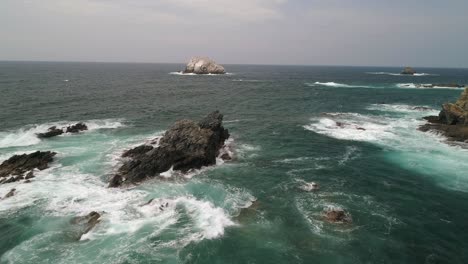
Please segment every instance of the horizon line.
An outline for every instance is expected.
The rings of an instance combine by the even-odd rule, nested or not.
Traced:
[[[149,62],[127,61],[106,61],[68,60],[70,61],[64,60],[6,60],[0,59],[0,63],[3,62],[16,62],[49,63],[91,63],[114,64],[179,64],[183,65],[187,63],[184,62]],[[330,64],[278,64],[256,63],[221,63],[221,65],[233,65],[268,66],[291,66],[314,67],[361,67],[390,68],[400,68],[409,67],[406,65],[401,66],[389,65],[352,65]],[[431,68],[438,69],[468,69],[468,67],[441,66],[440,66],[408,66],[414,68],[425,68],[429,69]]]

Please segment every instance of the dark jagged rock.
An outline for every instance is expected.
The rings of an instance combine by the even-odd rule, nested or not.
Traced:
[[[111,178],[109,186],[114,187],[120,186],[124,183],[136,183],[145,179],[157,176],[161,173],[167,171],[172,167],[173,170],[185,172],[194,169],[199,169],[204,166],[212,165],[216,163],[216,158],[219,153],[220,148],[223,147],[225,140],[229,138],[228,130],[222,126],[223,115],[216,111],[211,113],[198,123],[191,120],[181,120],[176,122],[164,135],[160,140],[159,146],[146,152],[149,148],[138,146],[139,150],[130,150],[130,153],[138,153],[138,155],[133,155],[133,158],[122,165],[117,174]]]
[[[64,133],[77,133],[82,131],[89,130],[88,129],[87,125],[81,122],[78,123],[64,128],[60,128],[60,129],[55,126],[50,127],[47,132],[43,133],[39,133],[36,135],[40,138],[49,138],[54,137],[60,135]]]
[[[53,126],[49,128],[47,132],[43,133],[39,133],[36,135],[40,138],[48,138],[57,136],[63,134],[63,129],[59,129],[55,126]]]
[[[24,179],[29,179],[34,177],[32,170],[35,169],[43,170],[47,168],[49,163],[53,161],[53,157],[57,154],[55,152],[47,151],[43,152],[37,151],[29,154],[15,155],[3,162],[0,166],[0,184],[8,183],[18,181]],[[24,175],[24,174],[29,171],[28,175]]]
[[[348,223],[352,222],[352,219],[350,215],[344,210],[340,208],[336,208],[332,209],[329,209],[325,210],[324,215],[325,220],[332,223]]]
[[[34,173],[32,170],[30,171],[26,174],[25,179],[27,179],[27,180],[35,177],[34,174]]]
[[[16,193],[16,189],[12,188],[14,189],[12,189],[7,193],[3,199],[6,199],[11,197],[15,195]]]
[[[449,103],[443,104],[442,109],[438,116],[430,116],[423,118],[429,122],[419,127],[419,130],[425,132],[430,130],[439,132],[446,136],[451,140],[464,142],[468,141],[468,88],[465,88],[460,97],[455,103]]]
[[[401,74],[408,75],[413,75],[417,72],[411,67],[405,67],[401,73]]]
[[[141,145],[139,146],[124,152],[122,155],[122,157],[128,157],[135,158],[141,156],[145,154],[154,148],[153,146],[147,145]]]
[[[88,129],[87,125],[81,122],[74,125],[70,126],[69,125],[66,129],[66,133],[77,133],[83,131],[88,130]]]
[[[93,229],[100,221],[100,219],[101,215],[94,211],[84,216],[74,217],[71,221],[71,222],[75,227],[76,234],[79,240],[81,236],[87,233]]]

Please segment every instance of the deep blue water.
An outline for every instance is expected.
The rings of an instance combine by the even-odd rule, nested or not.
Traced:
[[[0,185],[1,198],[12,188],[17,188],[17,195],[0,201],[0,263],[468,263],[468,210],[468,150],[462,146],[449,145],[441,136],[417,131],[424,115],[437,114],[442,103],[455,100],[463,90],[403,88],[402,84],[453,83],[468,84],[468,70],[421,68],[422,76],[398,76],[400,68],[355,67],[226,65],[228,76],[193,76],[170,74],[184,68],[177,64],[49,63],[40,62],[0,62],[0,162],[14,154],[42,150],[59,152],[50,169],[43,171],[30,183],[13,183]],[[107,178],[118,168],[122,151],[159,135],[174,121],[184,118],[199,119],[216,108],[224,114],[225,126],[231,131],[236,159],[185,177],[173,175],[165,180],[152,180],[130,189],[106,189]],[[34,135],[54,124],[65,125],[82,120],[91,126],[88,132],[41,141]],[[102,221],[88,234],[78,241],[70,235],[72,217],[94,211],[102,212]],[[332,224],[324,221],[323,211],[332,207],[344,208],[353,217],[351,224]],[[153,198],[170,203],[172,208],[164,212],[140,205]],[[306,192],[300,188],[313,181],[321,185],[318,192]],[[259,201],[256,209],[240,214],[254,200]],[[414,109],[425,105],[426,110]]]

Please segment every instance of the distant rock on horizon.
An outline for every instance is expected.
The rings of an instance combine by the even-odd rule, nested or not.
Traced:
[[[408,75],[413,75],[417,72],[411,67],[405,67],[401,73],[401,74]]]
[[[185,69],[183,73],[207,74],[224,74],[226,73],[224,67],[218,64],[213,60],[207,57],[192,57],[188,63],[187,64]]]

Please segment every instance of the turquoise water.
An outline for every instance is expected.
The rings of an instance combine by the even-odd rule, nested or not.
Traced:
[[[468,263],[468,210],[468,150],[462,146],[446,144],[442,136],[416,131],[423,115],[436,114],[441,103],[455,100],[462,91],[458,89],[417,89],[405,84],[468,82],[468,69],[420,69],[422,76],[399,76],[397,68],[273,66],[227,65],[228,76],[191,76],[171,74],[184,66],[175,64],[28,63],[0,62],[0,162],[14,154],[42,150],[52,150],[58,153],[50,168],[38,173],[31,183],[13,183],[0,185],[0,197],[16,187],[17,195],[0,201],[0,263]],[[174,120],[185,118],[198,119],[218,108],[225,116],[225,125],[233,135],[229,144],[235,152],[236,160],[185,175],[167,172],[164,180],[155,179],[130,188],[107,189],[107,179],[121,164],[120,155],[124,150],[161,135]],[[34,135],[53,125],[65,125],[84,120],[91,130],[77,135],[66,135],[47,140],[38,140]],[[69,220],[92,211],[100,212],[103,220],[89,233],[79,238]],[[352,216],[353,224],[330,224],[323,220],[322,211],[330,207],[345,208]],[[320,184],[320,192],[306,192],[300,188],[312,181]],[[241,211],[255,200],[259,200],[255,210]],[[169,203],[167,210],[159,211],[159,204]],[[154,197],[152,204],[143,205]],[[413,108],[425,105],[423,110]]]

